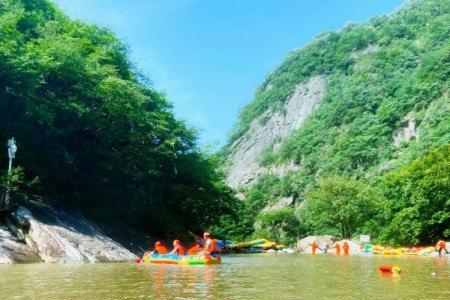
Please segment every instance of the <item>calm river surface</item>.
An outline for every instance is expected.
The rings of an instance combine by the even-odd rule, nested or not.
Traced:
[[[332,255],[320,255],[314,256],[298,254],[294,255],[258,254],[254,255],[230,255],[223,258],[222,265],[214,266],[183,266],[136,264],[132,263],[71,265],[39,264],[0,266],[0,300],[10,299],[397,299],[450,299],[450,260],[437,258],[409,257],[400,258],[376,256],[361,256],[339,257]],[[402,275],[398,277],[380,275],[377,271],[379,264],[394,263],[400,265],[403,271]]]

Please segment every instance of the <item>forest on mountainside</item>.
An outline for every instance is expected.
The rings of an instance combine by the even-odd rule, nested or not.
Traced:
[[[110,30],[67,17],[51,0],[5,0],[0,2],[0,139],[2,143],[13,136],[19,145],[12,178],[18,191],[50,197],[98,221],[110,224],[121,224],[162,237],[193,231],[199,231],[215,223],[218,215],[233,213],[234,197],[224,181],[224,174],[219,168],[219,161],[214,154],[198,148],[196,131],[174,117],[171,105],[165,95],[151,87],[147,78],[138,72],[129,59],[126,47]],[[5,166],[7,161],[6,151],[0,151],[0,160]]]
[[[245,197],[239,208],[242,218],[237,223],[224,215],[219,232],[239,238],[263,236],[289,243],[304,235],[328,233],[350,238],[366,232],[380,242],[394,244],[410,244],[429,243],[436,239],[450,236],[450,79],[450,0],[412,0],[390,15],[377,17],[363,24],[349,24],[340,30],[322,34],[302,48],[292,51],[278,69],[272,72],[257,90],[253,101],[243,108],[227,145],[222,151],[229,157],[233,156],[231,145],[248,131],[252,122],[265,123],[266,112],[283,111],[285,103],[297,86],[315,76],[326,77],[325,95],[320,105],[302,126],[282,140],[280,147],[269,147],[259,159],[261,165],[267,168],[291,163],[298,167],[282,176],[268,172],[260,177],[256,183],[240,190]],[[293,198],[293,205],[273,211],[262,210],[282,198]],[[408,139],[401,134],[408,125],[415,130]]]

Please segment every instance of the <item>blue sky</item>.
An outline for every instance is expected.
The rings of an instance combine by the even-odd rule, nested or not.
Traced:
[[[378,15],[391,12],[402,4],[402,0],[242,0],[54,0],[71,16],[111,28],[129,47],[132,60],[139,70],[151,78],[154,87],[165,92],[173,103],[175,113],[200,131],[202,144],[220,145],[224,143],[228,134],[235,122],[240,108],[252,100],[254,92],[268,74],[280,64],[289,51],[303,46],[315,36],[324,31],[341,28],[348,21],[359,23]]]

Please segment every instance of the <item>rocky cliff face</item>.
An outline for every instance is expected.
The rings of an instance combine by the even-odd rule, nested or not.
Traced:
[[[260,165],[260,160],[261,156],[266,149],[270,147],[276,148],[286,136],[296,129],[300,127],[320,103],[323,98],[325,91],[325,79],[322,75],[311,78],[307,83],[298,85],[293,93],[287,100],[283,110],[275,112],[271,110],[265,112],[257,119],[252,122],[248,131],[235,141],[229,148],[231,153],[230,160],[231,165],[228,171],[228,176],[227,180],[229,185],[234,188],[249,186],[260,175],[268,171],[277,173],[290,168],[296,168],[291,164],[268,170]]]
[[[60,207],[33,200],[26,204],[19,206],[9,219],[8,226],[0,227],[0,263],[7,264],[24,262],[39,261],[61,263],[81,263],[104,262],[114,262],[131,260],[136,258],[135,254],[108,236],[99,226],[80,215],[72,211]]]

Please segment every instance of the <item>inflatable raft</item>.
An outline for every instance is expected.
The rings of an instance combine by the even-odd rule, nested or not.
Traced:
[[[214,257],[208,254],[201,254],[181,256],[174,254],[151,254],[143,258],[143,262],[147,263],[166,264],[171,264],[194,265],[212,265],[221,263],[221,257]]]
[[[434,251],[434,247],[428,247],[424,248],[420,247],[409,247],[397,248],[385,247],[377,245],[373,245],[372,248],[372,254],[393,255],[429,255],[433,253]]]
[[[243,250],[247,249],[262,250],[267,250],[271,249],[278,250],[284,249],[284,245],[281,245],[274,242],[272,242],[266,239],[258,239],[250,241],[239,243],[230,243],[228,246],[229,249],[234,250]]]
[[[196,255],[190,255],[183,257],[180,259],[179,263],[183,265],[210,265],[221,264],[221,258],[219,257],[214,257],[208,254],[200,254]]]
[[[143,258],[143,261],[147,263],[151,263],[170,264],[178,264],[180,259],[180,256],[175,254],[151,254]]]

